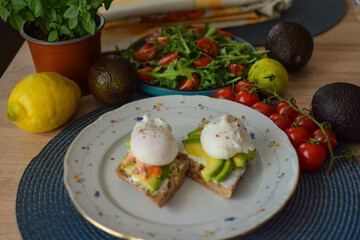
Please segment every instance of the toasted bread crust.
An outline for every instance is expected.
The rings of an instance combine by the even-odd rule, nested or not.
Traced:
[[[162,208],[173,196],[182,184],[188,168],[188,159],[183,153],[179,153],[174,161],[167,181],[164,186],[163,186],[155,192],[153,193],[143,187],[141,183],[130,180],[130,176],[125,172],[120,163],[116,169],[116,173],[120,178],[128,183],[144,194],[153,202],[159,207]]]
[[[221,196],[225,198],[230,198],[235,190],[240,180],[242,179],[243,175],[240,175],[236,181],[236,183],[230,188],[227,187],[221,184],[211,180],[209,181],[205,181],[200,172],[205,166],[193,160],[189,157],[188,156],[189,162],[189,167],[187,172],[187,176],[188,176],[195,181],[199,183]],[[246,168],[247,166],[248,165],[243,166]]]

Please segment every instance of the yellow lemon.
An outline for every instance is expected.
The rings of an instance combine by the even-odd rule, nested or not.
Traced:
[[[261,92],[265,95],[271,95],[271,92],[275,92],[279,95],[283,94],[286,89],[288,85],[289,79],[288,72],[282,64],[276,60],[269,58],[262,58],[253,64],[249,70],[248,79],[251,82],[255,82],[259,87],[265,89]]]
[[[21,80],[14,88],[11,93],[8,100],[8,107],[6,113],[9,120],[14,122],[19,127],[30,132],[43,132],[52,130],[66,123],[76,110],[81,97],[81,91],[78,85],[73,81],[59,74],[50,72],[43,72],[30,75]]]

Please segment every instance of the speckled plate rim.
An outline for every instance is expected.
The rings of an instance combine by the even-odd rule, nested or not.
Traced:
[[[144,99],[132,102],[105,114],[81,131],[69,147],[64,160],[64,184],[72,202],[76,208],[86,219],[97,227],[109,233],[119,237],[136,238],[144,238],[169,239],[170,235],[174,239],[212,239],[227,238],[241,235],[261,225],[280,211],[295,191],[299,177],[299,167],[296,153],[284,132],[263,115],[247,107],[228,100],[210,98],[206,96],[184,96],[172,95]],[[256,158],[250,165],[249,169],[240,184],[240,190],[236,191],[232,199],[223,199],[194,182],[187,179],[172,200],[164,208],[159,209],[145,197],[116,177],[115,171],[106,171],[119,164],[111,157],[113,153],[124,154],[126,148],[124,143],[137,119],[145,113],[149,113],[154,117],[164,117],[176,130],[178,123],[184,122],[188,131],[204,117],[211,119],[229,113],[241,117],[250,132],[258,151]],[[201,219],[191,220],[193,216],[189,216],[189,222],[185,223],[187,215],[201,206],[189,206],[182,203],[193,194],[193,190],[202,197],[200,202],[210,200],[209,206],[214,208],[214,204],[226,209],[226,214],[218,211],[214,219],[200,211]],[[147,216],[140,216],[135,207],[142,213],[147,214],[157,210],[160,216],[153,221]],[[174,134],[178,140],[185,138],[184,125]],[[132,204],[132,208],[124,210],[114,197],[119,198],[121,203]],[[182,223],[178,225],[170,223],[175,215]],[[183,210],[176,215],[171,212],[179,208]],[[106,185],[110,181],[115,187]],[[108,180],[103,176],[112,175]],[[92,161],[99,157],[101,161]],[[119,191],[112,195],[111,191]],[[248,192],[252,196],[245,196]]]
[[[200,90],[187,90],[171,89],[158,86],[155,86],[145,82],[138,79],[138,88],[144,92],[150,94],[154,96],[173,95],[200,95],[211,96],[218,90],[223,87],[226,87],[230,85],[214,88],[212,88]],[[248,44],[248,48],[252,50],[252,51],[256,51],[255,47],[253,46],[248,42],[242,38],[237,36],[233,36],[233,39],[238,42]],[[144,42],[145,37],[131,44],[128,48],[128,50],[133,48],[138,49]]]

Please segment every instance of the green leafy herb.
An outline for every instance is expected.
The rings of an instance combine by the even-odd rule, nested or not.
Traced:
[[[103,5],[108,10],[113,0],[45,0],[0,0],[0,16],[5,22],[9,20],[11,26],[17,30],[21,30],[24,21],[34,22],[36,27],[41,30],[42,35],[46,36],[43,40],[52,41],[67,40],[79,37],[88,34],[94,34],[97,29],[95,22],[95,16],[99,8]]]

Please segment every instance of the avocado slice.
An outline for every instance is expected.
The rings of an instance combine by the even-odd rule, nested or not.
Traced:
[[[254,151],[249,151],[246,155],[246,160],[250,161],[254,159],[256,154],[256,149],[252,150]]]
[[[221,182],[225,180],[230,174],[233,171],[234,167],[234,163],[232,159],[230,159],[223,161],[225,162],[223,167],[219,173],[215,176],[212,178],[217,182]]]
[[[199,129],[196,129],[192,131],[187,134],[188,138],[193,139],[191,138],[196,138],[200,139],[200,137],[202,129],[198,128]]]
[[[136,163],[134,162],[132,162],[124,166],[124,168],[125,172],[136,178],[137,180],[151,192],[155,192],[159,187],[162,181],[163,180],[159,177],[151,176],[151,175],[146,178],[147,179],[142,178],[139,174],[135,174],[131,173],[131,170],[135,167]]]
[[[201,123],[201,127],[199,127],[196,129],[192,131],[187,134],[188,138],[200,138],[201,133],[203,128],[208,124],[208,121],[204,121]]]
[[[240,168],[244,166],[247,159],[247,154],[243,153],[240,153],[236,154],[233,158],[234,165],[236,168]]]
[[[199,157],[203,158],[207,163],[205,167],[201,170],[201,174],[205,181],[208,181],[219,173],[222,169],[225,163],[225,161],[223,160],[214,158],[208,155],[203,149],[200,142],[200,139],[194,138],[189,138],[191,139],[187,139],[183,140],[183,143],[186,150],[189,154]]]

